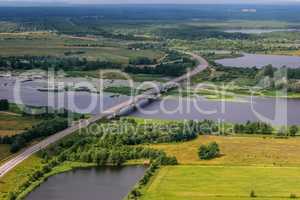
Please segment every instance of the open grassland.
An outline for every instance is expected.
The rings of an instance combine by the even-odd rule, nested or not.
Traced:
[[[35,170],[39,169],[42,165],[41,163],[41,159],[36,156],[31,156],[30,158],[26,160],[21,164],[16,167],[16,168],[0,179],[0,199],[2,200],[6,200],[8,197],[8,193],[16,191],[19,187],[25,183]]]
[[[207,165],[240,165],[247,166],[245,165],[262,166],[300,166],[300,138],[280,139],[257,137],[240,137],[206,136],[199,136],[197,139],[192,141],[183,143],[165,144],[151,145],[152,148],[161,149],[170,155],[176,156],[180,164]],[[206,144],[215,140],[220,146],[222,155],[218,158],[208,161],[203,161],[199,160],[197,152],[200,145],[202,144]]]
[[[248,200],[252,199],[263,200],[276,199],[281,200],[286,199],[290,199],[291,194],[300,195],[300,168],[286,167],[256,167],[252,166],[238,167],[236,166],[232,167],[228,166],[224,167],[220,166],[178,166],[174,167],[165,167],[161,169],[154,179],[145,190],[145,194],[141,200],[228,200]],[[250,195],[251,191],[254,191],[256,198],[251,198]]]
[[[2,159],[3,160],[11,155],[10,148],[10,146],[5,144],[0,144],[0,164],[2,163]]]
[[[41,121],[38,119],[33,117],[27,116],[22,116],[17,114],[11,113],[0,112],[0,136],[10,136],[15,135],[21,132],[26,129],[30,128],[35,124],[39,123]]]
[[[114,62],[128,64],[129,59],[144,56],[148,57],[152,59],[156,58],[157,59],[161,58],[163,55],[160,51],[152,50],[142,50],[136,51],[128,49],[127,46],[120,41],[115,41],[108,44],[102,39],[95,38],[89,40],[85,38],[79,37],[72,37],[62,36],[45,32],[38,32],[34,33],[15,33],[7,34],[9,33],[1,34],[0,32],[0,45],[2,49],[5,49],[5,51],[0,51],[0,56],[49,56],[64,57],[69,52],[82,52],[75,55],[78,57],[86,58],[90,60],[105,60]],[[115,45],[118,43],[120,45]]]

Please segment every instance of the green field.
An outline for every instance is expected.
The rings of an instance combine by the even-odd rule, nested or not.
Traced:
[[[23,33],[0,33],[0,46],[6,51],[0,51],[0,56],[46,56],[65,57],[67,52],[83,52],[75,56],[85,58],[92,60],[105,60],[124,64],[128,63],[129,59],[144,56],[148,57],[152,59],[156,58],[159,59],[164,55],[160,51],[156,50],[140,50],[136,51],[128,49],[125,43],[121,41],[117,41],[106,42],[110,39],[81,37],[74,37],[54,34],[46,32],[27,32]]]
[[[28,181],[28,177],[32,175],[33,171],[41,168],[42,164],[40,158],[36,156],[31,156],[31,157],[23,162],[6,175],[0,179],[0,199],[3,200],[7,200],[7,197],[10,191],[11,192],[16,191],[18,187],[25,183],[24,182]]]
[[[153,182],[146,188],[145,195],[141,200],[243,200],[256,199],[261,200],[276,199],[281,200],[286,199],[290,199],[291,194],[300,195],[300,168],[253,167],[219,167],[213,166],[209,167],[203,166],[178,166],[174,167],[163,167],[156,176]],[[251,198],[250,195],[251,191],[255,191],[256,198]]]

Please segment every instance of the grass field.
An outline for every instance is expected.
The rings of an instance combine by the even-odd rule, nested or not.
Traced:
[[[176,156],[180,164],[205,165],[240,165],[247,166],[245,165],[260,166],[300,166],[300,138],[281,139],[277,139],[258,137],[239,137],[205,136],[199,136],[197,139],[192,141],[183,143],[165,144],[151,145],[152,148],[161,149],[165,151],[170,155]],[[215,140],[220,146],[222,155],[220,157],[210,161],[200,161],[196,152],[201,144],[206,144]]]
[[[260,167],[236,167],[200,166],[178,166],[174,167],[163,167],[146,189],[142,200],[225,200],[247,200],[252,199],[263,200],[276,199],[281,200],[286,199],[290,199],[291,194],[300,195],[300,168]],[[250,194],[252,190],[255,192],[256,198],[251,198]]]
[[[10,150],[10,146],[5,144],[0,144],[0,163],[1,165],[1,161],[6,158],[10,156],[11,154]]]
[[[66,52],[78,51],[85,52],[77,56],[84,57],[91,60],[106,60],[115,62],[120,63],[128,63],[129,59],[144,56],[148,57],[152,59],[156,58],[160,58],[164,55],[160,51],[152,50],[145,50],[135,51],[128,49],[126,45],[122,45],[122,41],[115,41],[108,44],[103,40],[99,39],[93,40],[87,40],[84,38],[76,37],[72,37],[62,36],[45,32],[38,32],[34,33],[12,33],[0,34],[0,46],[6,51],[0,51],[0,56],[20,56],[24,55],[35,56],[51,56],[64,57]],[[82,45],[83,44],[88,46],[74,46],[76,44]]]
[[[7,199],[8,192],[12,192],[17,190],[19,186],[23,185],[26,180],[27,182],[28,177],[30,177],[31,173],[42,166],[41,163],[41,159],[36,156],[31,156],[30,158],[26,160],[21,164],[17,166],[17,167],[2,178],[0,180],[0,199],[2,200]]]

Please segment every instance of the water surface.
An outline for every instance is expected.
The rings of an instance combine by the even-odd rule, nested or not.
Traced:
[[[252,54],[244,54],[244,56],[236,58],[228,58],[224,59],[216,60],[216,63],[221,64],[225,66],[232,67],[241,67],[245,68],[250,67],[254,67],[261,68],[265,66],[270,64],[274,67],[279,68],[285,66],[289,68],[299,68],[300,66],[300,56],[292,56],[272,55]]]
[[[111,168],[89,169],[80,169],[68,172],[51,177],[44,183],[39,187],[27,196],[26,200],[97,200],[122,200],[130,191],[133,187],[142,177],[146,169],[142,166],[128,166],[130,167],[118,168]]]

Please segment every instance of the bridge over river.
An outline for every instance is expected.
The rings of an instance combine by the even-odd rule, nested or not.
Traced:
[[[83,123],[79,122],[75,123],[70,127],[47,138],[37,144],[26,149],[18,155],[13,158],[5,163],[0,167],[0,178],[6,174],[19,164],[28,158],[32,155],[67,136],[82,128],[84,128],[102,119],[109,119],[127,114],[133,110],[138,107],[142,107],[147,105],[151,102],[156,100],[160,98],[161,94],[167,92],[172,89],[176,88],[182,82],[199,73],[208,67],[208,63],[205,59],[198,55],[191,53],[186,53],[193,57],[199,63],[196,68],[186,74],[166,83],[159,88],[152,89],[140,95],[131,98],[131,99],[121,103],[105,111],[99,115],[93,117],[89,119],[84,121]]]

